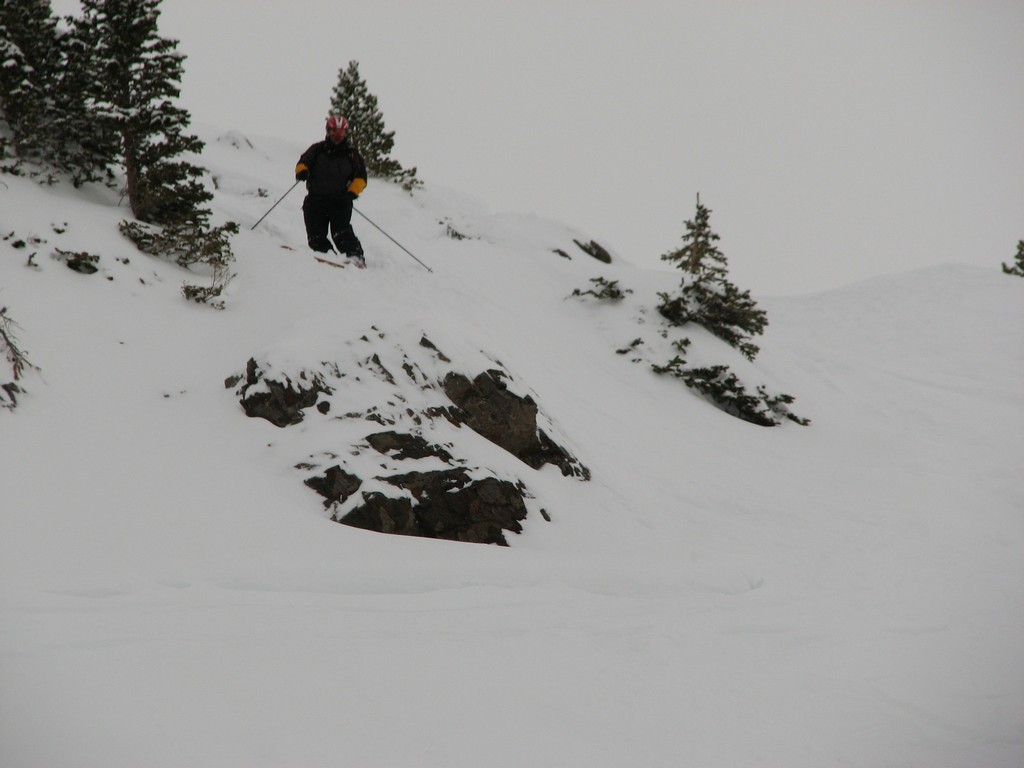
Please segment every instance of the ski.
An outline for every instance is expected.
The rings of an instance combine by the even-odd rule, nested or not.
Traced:
[[[365,261],[358,259],[349,259],[344,262],[338,262],[318,256],[314,256],[314,259],[319,262],[338,268],[345,268],[351,264],[357,268],[361,269],[365,268]]]

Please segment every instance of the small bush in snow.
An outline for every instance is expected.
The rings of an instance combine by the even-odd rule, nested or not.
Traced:
[[[238,225],[232,221],[213,228],[191,224],[180,224],[158,227],[133,221],[123,221],[120,225],[121,232],[133,242],[143,253],[173,260],[179,265],[187,268],[197,263],[225,267],[234,259],[229,237],[238,232]]]
[[[665,365],[652,365],[652,369],[658,374],[669,374],[681,380],[690,388],[704,395],[717,407],[735,417],[760,426],[777,426],[785,418],[803,425],[810,424],[809,420],[800,418],[791,412],[788,407],[795,400],[792,396],[784,394],[770,395],[762,385],[757,388],[756,395],[751,393],[733,371],[727,365],[717,365],[702,367],[686,367],[685,352],[690,343],[690,339],[682,339],[675,342],[676,356]]]
[[[121,232],[133,242],[143,253],[173,260],[179,265],[188,269],[199,263],[211,269],[212,283],[208,288],[185,283],[182,294],[190,300],[209,304],[219,309],[224,309],[224,301],[210,301],[220,296],[234,275],[229,269],[234,258],[229,237],[238,232],[238,224],[231,222],[212,228],[191,223],[159,227],[132,221],[123,221],[120,225]]]
[[[226,270],[220,269],[214,271],[211,286],[201,286],[184,283],[182,287],[183,296],[187,299],[199,303],[207,304],[213,308],[222,310],[226,307],[224,301],[219,298],[234,275]]]
[[[0,348],[9,367],[11,376],[13,380],[5,383],[0,380],[0,408],[11,410],[16,407],[17,403],[16,395],[22,393],[23,389],[16,383],[22,378],[27,370],[39,370],[28,359],[26,354],[20,347],[15,332],[17,325],[10,316],[6,307],[1,307],[0,312]]]
[[[594,288],[583,291],[579,289],[575,289],[571,295],[576,297],[593,296],[599,300],[618,301],[623,299],[627,295],[632,293],[632,289],[619,289],[617,280],[609,281],[602,277],[590,278],[590,282],[594,284]]]
[[[1002,266],[1003,273],[1024,277],[1024,239],[1018,242],[1016,255],[1014,264],[1010,265],[1003,263]]]
[[[98,270],[97,265],[100,259],[99,255],[92,254],[85,251],[67,251],[57,248],[56,252],[69,268],[77,272],[84,274],[95,274]]]

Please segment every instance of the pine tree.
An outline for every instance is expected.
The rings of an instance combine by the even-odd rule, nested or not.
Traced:
[[[9,145],[21,159],[32,161],[52,159],[51,132],[44,129],[52,111],[50,93],[60,70],[60,60],[57,41],[56,20],[52,15],[49,0],[5,0],[0,7],[0,104],[7,127]]]
[[[203,142],[188,133],[189,113],[175,104],[183,71],[183,56],[177,52],[177,42],[158,35],[159,0],[82,0],[83,16],[75,21],[75,51],[84,58],[93,77],[86,89],[86,108],[93,122],[99,145],[118,140],[125,172],[127,197],[134,217],[140,221],[163,225],[204,225],[210,212],[204,206],[213,198],[200,181],[205,170],[181,158],[184,154],[202,152]]]
[[[13,171],[27,162],[68,173],[75,185],[109,176],[107,169],[114,159],[113,146],[102,147],[93,143],[94,129],[84,110],[84,85],[89,82],[89,74],[78,56],[72,55],[71,37],[59,29],[56,18],[52,16],[49,0],[6,0],[0,7],[0,104],[6,128],[0,136],[4,156],[14,155],[16,159],[6,170]]]
[[[1003,273],[1024,277],[1024,239],[1018,242],[1016,255],[1014,264],[1010,265],[1003,263],[1002,266]]]
[[[423,185],[416,177],[416,168],[405,169],[395,160],[389,157],[394,145],[394,131],[386,131],[383,116],[378,106],[377,98],[369,90],[366,83],[359,74],[358,61],[349,61],[348,69],[339,70],[338,81],[333,91],[330,108],[332,113],[345,116],[349,122],[349,135],[366,162],[368,172],[374,176],[399,182],[407,191]]]
[[[14,156],[16,161],[6,169],[12,172],[27,162],[68,173],[76,185],[100,178],[111,158],[90,151],[83,139],[90,131],[80,129],[89,123],[82,119],[82,67],[69,65],[68,36],[60,31],[48,0],[6,0],[0,7],[0,106],[5,127],[0,136],[4,156]]]
[[[186,268],[199,263],[213,274],[210,289],[186,284],[182,291],[188,298],[222,307],[223,302],[208,302],[219,295],[231,278],[230,263],[233,259],[229,237],[239,229],[233,221],[213,228],[207,226],[211,212],[207,205],[214,198],[201,181],[206,171],[183,157],[203,151],[203,142],[187,132],[190,114],[174,103],[180,93],[184,57],[177,52],[177,42],[158,35],[159,0],[82,0],[83,17],[72,19],[74,52],[80,55],[92,80],[85,88],[86,108],[93,125],[92,136],[98,147],[118,143],[125,174],[126,193],[135,221],[121,222],[121,231],[145,253],[171,259]]]
[[[726,259],[716,245],[720,238],[710,227],[710,210],[702,205],[698,194],[695,220],[686,221],[687,232],[683,237],[683,246],[662,256],[663,260],[675,263],[685,273],[679,294],[660,293],[659,313],[672,325],[680,326],[690,322],[697,323],[753,360],[760,349],[750,341],[750,337],[762,333],[767,324],[766,313],[757,308],[748,291],[741,291],[728,280]],[[776,426],[786,419],[805,425],[810,422],[795,415],[789,408],[795,398],[785,394],[772,394],[760,385],[753,394],[727,365],[689,367],[685,356],[691,343],[687,337],[673,341],[674,357],[665,364],[651,364],[655,373],[672,375],[730,415],[760,426]]]
[[[720,238],[710,227],[710,210],[701,204],[698,194],[695,220],[686,221],[687,232],[683,237],[683,246],[662,256],[662,260],[672,262],[684,272],[680,294],[673,296],[663,292],[659,294],[662,302],[658,308],[660,313],[674,325],[695,322],[737,349],[752,361],[760,349],[748,339],[762,333],[767,324],[766,313],[758,308],[748,291],[741,291],[727,279],[727,260],[715,244]]]

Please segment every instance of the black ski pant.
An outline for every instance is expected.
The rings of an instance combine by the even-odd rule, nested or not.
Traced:
[[[349,256],[363,255],[362,247],[351,225],[353,206],[352,201],[347,193],[327,195],[307,195],[303,204],[303,214],[309,247],[314,251],[326,253],[332,250],[331,244],[327,237],[329,232],[338,251]]]

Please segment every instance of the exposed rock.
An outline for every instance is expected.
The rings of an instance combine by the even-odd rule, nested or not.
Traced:
[[[452,361],[442,352],[424,335],[420,339],[419,345],[425,348],[432,350],[442,362],[450,363]]]
[[[413,511],[412,504],[408,498],[390,498],[379,492],[364,493],[364,504],[353,510],[340,519],[333,518],[338,522],[354,527],[383,533],[414,536],[425,536]]]
[[[612,263],[612,258],[607,250],[594,240],[591,240],[589,244],[585,244],[579,241],[574,239],[574,243],[582,250],[589,255],[597,260],[607,264]]]
[[[491,477],[472,481],[463,468],[430,472],[414,472],[381,479],[412,494],[415,504],[407,496],[393,499],[377,492],[364,494],[365,503],[342,517],[339,522],[356,527],[382,532],[476,543],[493,543],[507,546],[504,531],[522,532],[521,522],[527,514],[522,491],[516,484]]]
[[[229,145],[237,149],[242,149],[253,150],[254,146],[249,139],[237,130],[231,130],[222,134],[217,137],[217,142]]]
[[[336,465],[327,469],[322,477],[313,477],[305,480],[305,484],[325,498],[324,504],[325,508],[334,503],[343,503],[359,489],[362,484],[361,479],[345,471]]]
[[[317,419],[316,440],[337,433],[340,442],[326,451],[321,443],[310,456],[329,456],[321,465],[303,461],[294,465],[339,523],[380,532],[460,541],[506,545],[506,531],[520,532],[526,515],[526,466],[509,474],[474,465],[461,444],[478,445],[474,431],[536,470],[554,464],[565,475],[589,479],[589,471],[540,428],[553,429],[533,398],[512,392],[513,381],[500,362],[473,379],[451,370],[456,365],[422,333],[406,346],[383,343],[386,335],[376,328],[338,349],[344,356],[309,366],[259,358],[249,359],[242,374],[230,375],[223,384],[237,395],[246,415],[263,418],[280,427],[301,423],[313,407],[323,415],[339,413],[335,418]]]
[[[472,382],[464,375],[452,372],[444,378],[443,387],[447,396],[464,414],[464,422],[479,434],[520,458],[528,454],[536,439],[538,408],[530,396],[520,397],[508,391],[502,372],[493,369],[480,374]]]
[[[391,455],[395,460],[420,459],[433,456],[439,458],[446,463],[451,463],[453,459],[451,455],[441,447],[429,443],[420,436],[400,433],[393,431],[388,431],[368,435],[366,439],[370,446],[381,453]]]
[[[534,469],[550,464],[559,467],[564,476],[577,476],[589,479],[589,471],[581,465],[563,448],[552,441],[537,425],[538,407],[530,396],[520,397],[508,391],[503,379],[505,375],[501,371],[491,370],[480,374],[472,381],[460,374],[450,372],[443,381],[443,387],[450,400],[458,407],[462,422],[482,436],[506,450]]]
[[[303,409],[315,406],[321,392],[330,393],[329,389],[315,376],[307,389],[290,381],[284,384],[265,377],[254,359],[250,359],[246,366],[245,384],[242,388],[240,403],[248,416],[264,418],[279,427],[300,423],[304,419]],[[248,393],[261,381],[266,389]]]
[[[378,354],[374,353],[367,361],[368,366],[377,371],[390,385],[395,385],[395,381],[393,376],[383,365]]]

